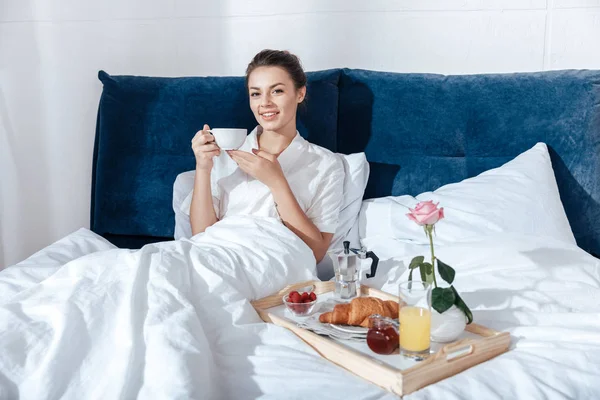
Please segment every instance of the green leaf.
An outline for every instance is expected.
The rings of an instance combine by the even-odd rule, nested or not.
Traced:
[[[412,281],[412,276],[414,269],[410,269],[409,275],[408,277],[408,281]]]
[[[452,284],[455,277],[455,270],[451,267],[443,262],[439,259],[437,259],[437,261],[438,271],[440,275],[448,284]]]
[[[421,281],[426,282],[427,280],[426,270],[422,263],[419,267],[419,269],[421,280]]]
[[[443,288],[437,287],[432,290],[432,307],[440,314],[444,312],[450,308],[455,302],[455,291],[451,288]]]
[[[422,264],[424,260],[424,256],[415,256],[411,261],[409,267],[411,270],[416,268],[420,266],[421,262]]]
[[[451,288],[453,291],[455,296],[455,300],[454,304],[464,313],[467,318],[467,324],[469,324],[473,322],[473,316],[471,311],[468,306],[464,302],[456,290],[452,285]]]
[[[433,267],[431,263],[425,262],[421,265],[424,267],[427,274],[432,274],[433,272]]]

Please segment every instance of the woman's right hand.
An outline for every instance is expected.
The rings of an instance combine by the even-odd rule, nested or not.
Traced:
[[[213,157],[219,155],[221,150],[214,141],[214,136],[208,131],[210,128],[206,123],[202,130],[197,132],[192,140],[192,147],[196,160],[196,169],[206,170],[211,171],[213,164]]]

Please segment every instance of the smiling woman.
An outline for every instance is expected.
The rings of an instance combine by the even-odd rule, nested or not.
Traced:
[[[306,76],[297,57],[289,53],[267,50],[258,54],[249,65],[246,72],[246,82],[250,96],[250,106],[257,120],[266,130],[282,132],[292,136],[295,132],[296,114],[297,106],[304,101],[306,94]]]
[[[338,218],[343,192],[344,171],[343,166],[333,153],[302,138],[296,129],[296,116],[298,107],[306,98],[306,77],[298,57],[286,51],[264,50],[255,56],[248,66],[246,76],[250,107],[259,125],[246,139],[243,145],[237,150],[221,152],[206,124],[195,136],[191,144],[196,158],[196,167],[192,200],[190,206],[190,221],[193,235],[200,233],[219,220],[233,215],[252,215],[262,217],[273,217],[279,219],[311,248],[317,262],[323,258],[329,246],[338,223]]]

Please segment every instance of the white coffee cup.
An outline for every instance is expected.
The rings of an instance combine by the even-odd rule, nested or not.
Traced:
[[[245,140],[247,135],[247,129],[227,128],[214,128],[214,129],[207,130],[214,136],[216,144],[223,150],[236,150],[241,147]]]

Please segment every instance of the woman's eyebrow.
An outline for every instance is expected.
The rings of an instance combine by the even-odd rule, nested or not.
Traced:
[[[276,83],[272,85],[271,84],[270,89],[271,89],[279,85],[281,85],[285,86],[285,84],[283,83]],[[261,89],[257,87],[251,87],[248,89],[259,90]]]

